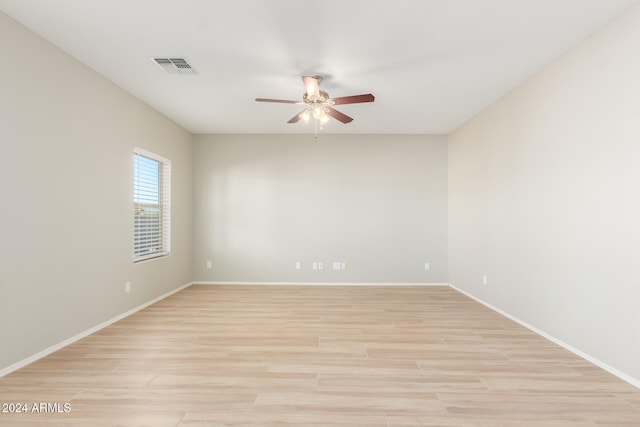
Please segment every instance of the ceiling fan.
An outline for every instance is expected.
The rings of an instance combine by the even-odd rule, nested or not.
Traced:
[[[301,120],[308,121],[311,117],[321,124],[325,124],[332,117],[345,124],[350,123],[354,119],[332,107],[335,105],[350,104],[356,103],[373,102],[375,98],[373,94],[366,94],[331,98],[327,92],[319,89],[319,86],[323,79],[321,76],[301,76],[306,90],[301,101],[261,98],[254,99],[259,102],[267,102],[306,105],[305,109],[290,119],[287,123],[296,123]]]

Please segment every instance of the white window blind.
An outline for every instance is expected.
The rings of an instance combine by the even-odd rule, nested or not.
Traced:
[[[133,197],[134,201],[134,261],[140,261],[146,259],[167,255],[170,251],[170,196],[171,182],[170,161],[152,153],[136,148],[133,155],[134,173]]]

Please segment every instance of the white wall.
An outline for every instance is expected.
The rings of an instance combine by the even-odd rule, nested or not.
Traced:
[[[321,135],[315,142],[311,133],[302,135],[197,135],[194,142],[194,281],[319,282],[447,282],[447,144],[444,136],[406,135]],[[347,270],[333,271],[333,262],[346,262]],[[312,271],[313,261],[324,262],[324,271]],[[432,270],[425,271],[424,262],[431,262]],[[206,269],[206,260],[213,261],[213,269]],[[295,262],[302,262],[301,270],[295,270]]]
[[[640,185],[640,8],[636,7],[557,60],[484,112],[450,135],[449,170],[450,279],[451,283],[585,353],[640,381]],[[488,276],[488,286],[480,284],[483,273]]]
[[[0,12],[0,56],[6,59],[0,69],[0,274],[0,370],[118,315],[190,281],[191,231],[191,135],[187,132]],[[132,262],[133,229],[132,204],[132,152],[135,145],[153,151],[172,160],[173,182],[173,211],[172,254],[167,258],[136,264]],[[132,293],[124,294],[124,281],[132,281]]]

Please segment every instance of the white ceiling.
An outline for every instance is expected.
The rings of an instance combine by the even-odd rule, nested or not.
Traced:
[[[334,120],[325,126],[325,133],[449,133],[637,1],[633,0],[327,0],[321,1],[279,0],[0,0],[0,9],[90,67],[194,133],[308,133],[310,125],[285,123],[301,109],[299,105],[255,103],[256,97],[300,100],[304,90],[300,76],[318,74],[326,77],[321,87],[334,97],[366,93],[377,96],[373,104],[340,105],[339,110],[355,118],[347,126]],[[199,74],[191,76],[165,74],[149,57],[186,57]]]

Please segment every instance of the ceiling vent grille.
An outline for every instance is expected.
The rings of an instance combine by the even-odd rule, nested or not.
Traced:
[[[152,60],[166,72],[170,74],[177,74],[192,75],[197,73],[184,58],[157,58],[153,57]]]

